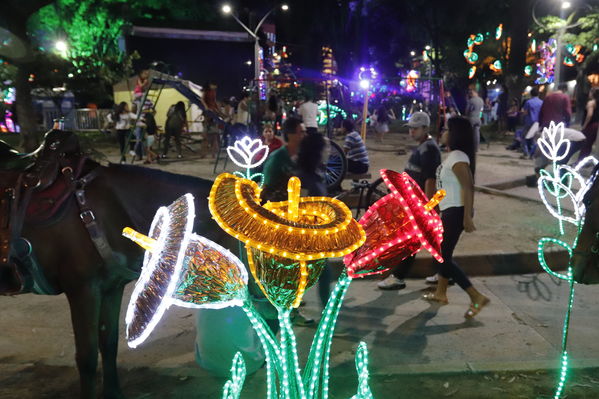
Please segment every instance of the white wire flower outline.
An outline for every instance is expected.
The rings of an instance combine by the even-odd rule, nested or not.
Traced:
[[[254,168],[262,164],[267,158],[269,150],[268,146],[264,145],[260,139],[253,139],[253,140],[246,136],[241,139],[236,141],[232,146],[227,147],[227,151],[228,155],[233,162],[240,167],[248,169]]]
[[[538,188],[540,196],[550,214],[558,219],[578,226],[584,216],[585,208],[583,201],[584,197],[591,185],[593,178],[585,179],[579,171],[584,168],[590,163],[594,166],[599,162],[592,156],[586,157],[574,167],[563,165],[556,166],[557,162],[565,159],[570,149],[571,142],[564,137],[564,124],[551,122],[549,127],[544,129],[541,137],[538,141],[539,147],[545,156],[554,163],[554,175],[544,170],[540,171],[541,176],[538,181]],[[561,209],[557,208],[547,200],[547,192],[559,202],[563,198],[569,198],[573,205],[573,217],[564,215]],[[579,190],[574,190],[572,185],[576,182],[579,186]]]
[[[554,162],[558,162],[566,157],[570,149],[570,141],[564,138],[564,123],[555,124],[552,120],[548,128],[544,128],[541,137],[538,141],[539,148],[546,157]],[[565,151],[560,151],[563,145],[565,145]]]

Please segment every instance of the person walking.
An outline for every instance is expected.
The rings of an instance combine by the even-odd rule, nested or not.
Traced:
[[[480,133],[481,119],[481,115],[484,108],[484,101],[480,98],[478,93],[474,87],[470,87],[468,93],[469,97],[466,108],[466,115],[469,119],[471,123],[474,130],[475,140],[475,152],[478,151],[481,139]]]
[[[570,97],[563,91],[567,90],[567,83],[560,83],[557,90],[554,91],[547,95],[544,100],[539,115],[539,127],[541,130],[549,126],[551,122],[558,123],[563,122],[567,127],[570,122],[572,113]]]
[[[441,216],[443,227],[443,241],[441,247],[441,253],[444,263],[435,262],[440,271],[436,290],[422,296],[425,300],[442,304],[448,304],[447,290],[450,277],[469,295],[471,303],[464,317],[473,318],[491,301],[476,289],[462,270],[453,260],[453,253],[462,231],[471,232],[475,231],[475,226],[473,222],[474,178],[476,166],[475,151],[475,132],[468,118],[461,117],[455,117],[449,120],[448,131],[444,134],[444,138],[450,151],[447,158],[439,167],[437,171],[437,188],[446,190],[446,197],[440,202]]]
[[[307,96],[304,102],[299,106],[298,113],[301,117],[304,124],[306,128],[306,132],[309,134],[318,133],[317,115],[318,117],[318,106],[313,100],[312,96]]]
[[[376,142],[383,143],[384,135],[389,132],[389,126],[391,119],[388,111],[385,105],[380,105],[377,109],[374,114],[375,118],[373,118],[375,134],[376,134]]]
[[[414,149],[405,167],[405,171],[419,186],[428,198],[432,198],[436,191],[436,171],[441,162],[441,155],[440,150],[436,142],[431,136],[429,132],[430,126],[430,116],[424,112],[415,112],[411,117],[407,125],[409,129],[409,134],[419,145]],[[404,289],[406,285],[404,280],[411,268],[415,259],[415,254],[405,259],[396,266],[388,277],[377,283],[378,288],[384,290],[395,290]]]
[[[186,126],[186,114],[185,105],[181,100],[169,109],[165,126],[165,140],[162,158],[166,158],[169,149],[171,137],[174,137],[177,153],[177,158],[182,159],[181,140],[181,135]]]
[[[136,118],[136,115],[130,111],[129,106],[126,102],[121,102],[115,109],[114,115],[109,114],[108,118],[110,122],[114,123],[117,134],[117,140],[118,140],[121,157],[120,163],[125,162],[125,155],[126,141],[129,136],[132,126]],[[134,150],[131,146],[130,151]]]
[[[323,197],[328,195],[326,180],[322,173],[323,167],[326,162],[327,146],[327,140],[323,135],[317,134],[308,134],[302,141],[299,147],[295,172],[295,175],[301,180],[301,196],[318,197]],[[326,260],[318,282],[318,294],[323,310],[328,300],[330,295],[331,273],[330,266]],[[314,324],[314,320],[306,316],[299,311],[295,310],[292,313],[292,322],[294,325],[303,326]]]
[[[582,133],[586,136],[579,154],[579,161],[590,155],[592,151],[592,148],[597,136],[597,132],[599,128],[599,88],[594,87],[589,94],[589,99],[586,105],[582,127]]]
[[[354,174],[364,174],[368,172],[369,166],[369,160],[367,150],[360,134],[355,129],[354,122],[350,119],[345,119],[342,123],[342,131],[345,135],[345,139],[343,147],[347,160],[347,172]]]
[[[268,156],[263,168],[264,180],[263,189],[261,195],[262,201],[286,201],[288,197],[287,188],[288,180],[293,174],[296,167],[296,161],[300,145],[306,134],[306,130],[300,119],[293,117],[289,117],[284,123],[283,128],[283,132],[286,144]]]

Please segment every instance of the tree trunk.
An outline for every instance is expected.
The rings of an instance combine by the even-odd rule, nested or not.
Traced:
[[[16,64],[18,68],[14,84],[16,91],[16,108],[18,123],[21,130],[21,144],[25,152],[30,152],[34,150],[38,147],[40,141],[40,137],[36,120],[37,120],[33,107],[31,92],[31,87],[29,83],[29,78],[31,67],[29,63]]]
[[[511,38],[511,42],[509,48],[509,56],[505,71],[505,82],[508,89],[508,108],[514,98],[521,102],[521,95],[524,88],[525,79],[523,74],[526,63],[526,54],[528,46],[528,28],[532,20],[532,4],[530,0],[510,0],[510,18],[511,24],[508,30]]]

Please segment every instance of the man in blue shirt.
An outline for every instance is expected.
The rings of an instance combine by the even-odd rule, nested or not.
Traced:
[[[531,156],[533,152],[534,140],[534,136],[528,139],[526,138],[527,134],[533,125],[539,122],[539,118],[540,112],[543,102],[539,97],[539,90],[537,87],[533,87],[530,92],[531,98],[525,102],[522,108],[522,112],[524,117],[524,126],[516,132],[513,143],[505,149],[514,150],[521,149],[525,156]]]

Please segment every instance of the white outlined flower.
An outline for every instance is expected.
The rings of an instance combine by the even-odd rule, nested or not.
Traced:
[[[268,146],[264,145],[260,139],[253,139],[253,140],[246,136],[241,139],[236,141],[233,146],[227,147],[227,152],[231,160],[237,165],[247,169],[254,168],[262,164],[267,158],[269,150]]]
[[[544,128],[541,137],[538,141],[539,148],[546,157],[554,162],[558,162],[566,157],[570,148],[570,141],[564,138],[564,123],[555,124],[552,120],[548,128]]]

